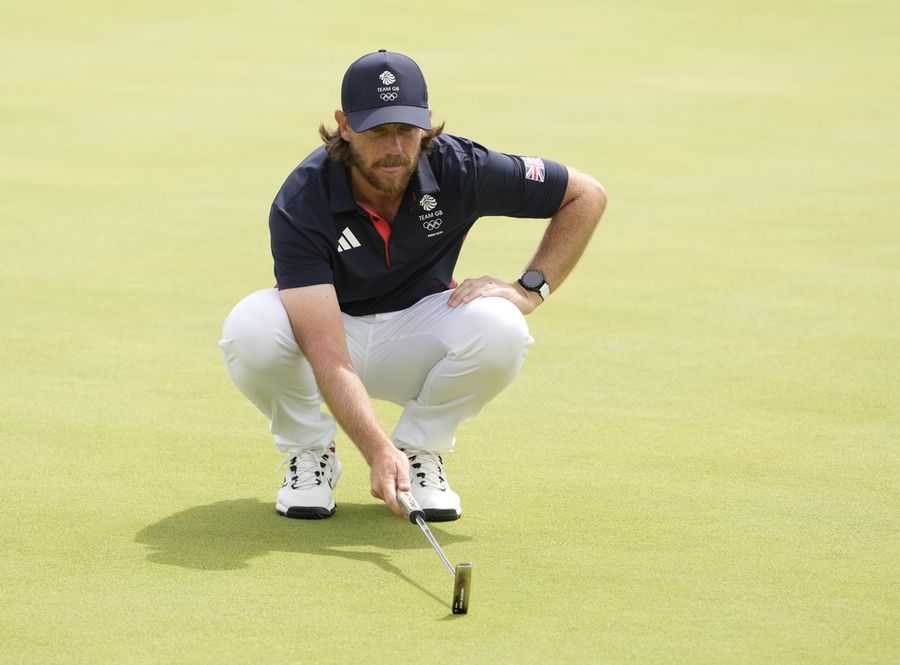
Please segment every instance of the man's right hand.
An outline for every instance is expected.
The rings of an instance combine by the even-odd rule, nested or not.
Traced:
[[[405,512],[397,499],[397,491],[410,491],[409,464],[408,459],[404,452],[391,445],[383,448],[371,456],[369,461],[370,471],[371,494],[375,497],[383,500],[394,513],[401,517],[406,517]]]

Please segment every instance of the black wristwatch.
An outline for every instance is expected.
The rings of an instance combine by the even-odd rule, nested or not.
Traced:
[[[534,269],[530,269],[525,271],[517,282],[526,290],[538,293],[544,301],[550,294],[550,288],[545,279],[544,275],[541,271]]]

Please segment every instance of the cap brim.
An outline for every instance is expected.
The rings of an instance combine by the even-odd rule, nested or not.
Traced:
[[[429,109],[420,107],[398,105],[359,110],[348,113],[348,119],[351,129],[357,133],[365,131],[379,125],[391,123],[399,123],[411,125],[426,130],[431,130],[431,122]]]

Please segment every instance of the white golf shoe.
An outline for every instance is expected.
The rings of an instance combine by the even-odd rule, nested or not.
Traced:
[[[450,488],[444,471],[442,458],[437,454],[425,451],[403,449],[410,462],[410,483],[413,496],[424,512],[426,521],[450,521],[458,519],[461,514],[461,505],[459,496]]]
[[[287,517],[305,519],[320,519],[329,517],[334,514],[336,508],[332,492],[342,472],[342,467],[333,444],[324,450],[306,450],[293,453],[282,463],[288,465],[283,486],[278,493],[276,503],[277,512]]]

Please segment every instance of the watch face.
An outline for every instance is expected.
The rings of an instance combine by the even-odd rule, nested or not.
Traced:
[[[543,284],[545,280],[542,274],[536,270],[528,270],[522,275],[521,280],[522,285],[527,289],[532,290],[538,290]]]

